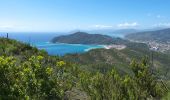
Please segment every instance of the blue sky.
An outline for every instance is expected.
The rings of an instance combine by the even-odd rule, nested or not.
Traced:
[[[0,0],[0,31],[25,31],[44,32],[69,31],[77,29],[89,30],[98,29],[114,29],[135,28],[140,29],[144,28],[163,27],[170,27],[170,0]]]

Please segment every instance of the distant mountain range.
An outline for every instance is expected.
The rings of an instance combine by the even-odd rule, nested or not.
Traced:
[[[98,44],[100,45],[118,43],[125,43],[128,41],[124,40],[123,40],[119,38],[113,38],[109,36],[105,35],[97,34],[89,34],[85,32],[76,32],[76,33],[68,35],[60,36],[56,37],[51,40],[51,42],[55,43],[58,42],[62,43],[77,44]]]
[[[79,31],[84,32],[86,32],[90,34],[100,34],[107,35],[112,37],[116,37],[123,38],[127,35],[134,33],[143,32],[150,31],[154,31],[164,29],[166,28],[158,27],[154,27],[156,28],[142,29],[132,29],[134,28],[128,29],[103,29],[89,30],[74,30],[69,32],[71,35],[71,33],[75,33]]]
[[[109,35],[116,34],[126,34],[138,32],[140,31],[136,29],[121,29],[117,30],[109,29],[103,29],[99,30],[96,30],[86,31],[93,34],[105,34]]]
[[[153,31],[139,32],[131,34],[126,35],[125,38],[132,40],[139,41],[149,41],[164,42],[165,43],[170,42],[170,28],[166,28],[168,29],[165,29]]]

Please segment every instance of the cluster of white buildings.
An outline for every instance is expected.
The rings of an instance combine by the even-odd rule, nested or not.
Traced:
[[[152,41],[153,42],[149,42],[146,44],[148,44],[151,50],[164,52],[168,50],[170,50],[170,43],[160,43]]]

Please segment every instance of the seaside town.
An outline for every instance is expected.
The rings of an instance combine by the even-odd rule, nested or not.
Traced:
[[[161,42],[153,41],[137,41],[131,40],[129,41],[140,43],[144,43],[148,45],[150,49],[151,50],[155,51],[162,52],[170,51],[170,42],[165,42],[167,43],[163,42],[165,43]]]
[[[165,43],[163,43],[152,41],[150,41],[146,43],[149,45],[149,46],[151,50],[153,50],[163,52],[170,50],[170,43],[169,42]]]

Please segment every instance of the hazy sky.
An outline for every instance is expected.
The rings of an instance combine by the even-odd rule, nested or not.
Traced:
[[[62,31],[67,31],[77,29],[111,29],[134,28],[141,28],[164,27],[170,27],[170,0],[0,0],[0,31],[39,31],[44,32],[51,31],[49,32]]]

